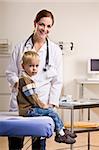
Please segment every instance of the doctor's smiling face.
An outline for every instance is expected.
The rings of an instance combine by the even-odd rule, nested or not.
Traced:
[[[48,35],[52,26],[52,19],[49,17],[43,17],[45,18],[41,18],[39,22],[35,24],[35,32],[39,38],[43,39],[47,38]]]
[[[36,17],[34,21],[35,32],[33,33],[40,39],[45,40],[47,37],[50,31],[52,26],[53,26],[54,22],[54,18],[51,12],[50,12],[46,10],[43,10],[39,12]]]

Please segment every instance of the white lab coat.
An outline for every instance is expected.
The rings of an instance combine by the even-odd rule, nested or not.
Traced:
[[[62,68],[62,52],[58,45],[57,45],[48,39],[49,51],[49,68],[45,73],[43,70],[44,66],[45,68],[46,56],[46,52],[47,46],[46,48],[46,43],[41,47],[39,51],[40,61],[39,70],[37,75],[33,76],[33,80],[35,81],[37,87],[36,90],[37,94],[38,92],[39,97],[44,103],[51,104],[58,106],[59,106],[59,99],[61,92],[63,79]],[[12,53],[11,59],[6,71],[6,75],[7,79],[10,84],[12,89],[13,89],[13,85],[16,83],[14,82],[18,82],[18,78],[20,77],[22,70],[21,63],[21,59],[24,52],[28,50],[31,50],[32,45],[31,40],[29,40],[24,48],[24,43],[26,42],[23,42],[17,45],[16,46]],[[12,90],[11,96],[10,109],[12,111],[16,111],[18,107],[17,108],[16,91],[14,90]]]

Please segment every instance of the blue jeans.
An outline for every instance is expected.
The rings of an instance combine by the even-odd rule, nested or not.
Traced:
[[[27,115],[28,117],[41,116],[48,116],[52,118],[55,124],[55,132],[56,132],[60,131],[63,127],[63,123],[58,114],[58,113],[55,112],[52,108],[44,109],[36,107],[37,108],[32,108],[27,111]]]

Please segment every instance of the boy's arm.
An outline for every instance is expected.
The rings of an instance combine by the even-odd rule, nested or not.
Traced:
[[[48,108],[48,105],[43,103],[39,98],[37,94],[34,94],[29,97],[28,98],[33,101],[34,101],[34,103],[35,105],[40,107],[41,108]]]

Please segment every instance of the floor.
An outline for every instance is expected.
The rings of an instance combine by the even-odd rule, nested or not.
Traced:
[[[76,139],[76,142],[73,146],[73,150],[88,150],[87,145],[87,133],[81,133],[80,135],[79,133]],[[54,136],[50,137],[52,138],[47,139],[47,149],[45,150],[70,150],[70,145],[57,143],[54,141]],[[92,132],[91,135],[91,146],[90,150],[99,150],[99,132]],[[8,150],[8,146],[7,148],[8,144],[7,141],[7,137],[0,137],[0,150]],[[30,139],[25,145],[23,149],[24,150],[31,150],[31,147],[28,146],[31,144],[31,140],[30,138],[26,137],[25,140],[26,141],[29,139]]]

